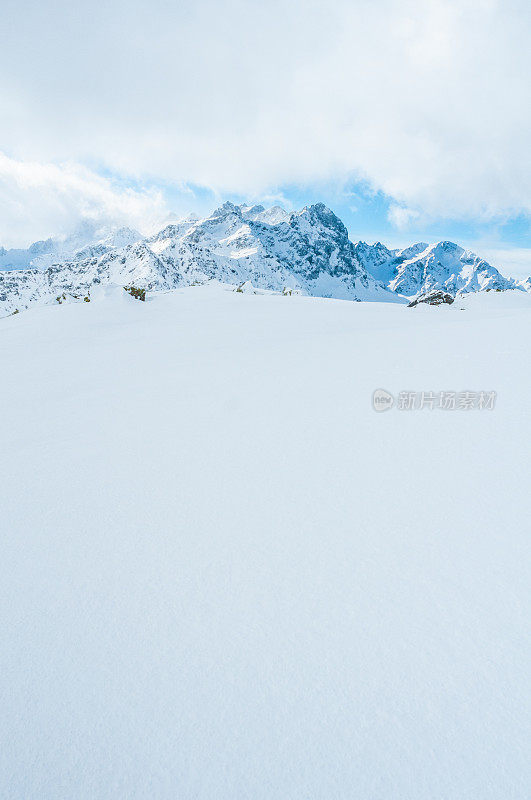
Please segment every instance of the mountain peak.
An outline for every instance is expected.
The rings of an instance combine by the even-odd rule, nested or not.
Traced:
[[[322,202],[316,203],[305,207],[296,215],[308,219],[313,226],[318,223],[326,228],[334,230],[348,236],[347,230],[343,223],[335,213]]]
[[[235,214],[241,217],[242,215],[242,209],[240,206],[236,205],[230,201],[225,201],[222,205],[215,210],[210,216],[211,219],[220,217],[224,217],[231,214]]]

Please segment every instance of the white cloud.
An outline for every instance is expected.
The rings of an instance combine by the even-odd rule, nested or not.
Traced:
[[[21,4],[5,0],[6,37],[0,56],[2,84],[0,148],[20,159],[101,163],[114,172],[169,181],[189,181],[218,191],[257,195],[271,193],[282,184],[361,179],[390,196],[401,211],[391,212],[399,223],[405,221],[403,209],[429,216],[486,218],[515,213],[531,213],[530,96],[531,49],[529,43],[531,9],[527,0],[334,0],[327,4],[313,0],[274,0],[261,4],[240,0],[184,0],[178,3],[111,0],[104,8],[67,2]]]
[[[410,224],[418,219],[420,215],[417,210],[393,204],[389,207],[388,218],[394,226],[400,229],[406,229]]]
[[[32,240],[70,231],[80,219],[89,219],[106,223],[129,224],[145,231],[164,217],[168,210],[159,192],[116,188],[109,179],[103,178],[80,166],[64,164],[60,165],[16,161],[0,153],[0,243],[4,246],[17,246],[27,244]]]
[[[526,279],[531,276],[531,248],[490,248],[480,248],[481,255],[490,263],[494,265],[505,274],[520,280]]]

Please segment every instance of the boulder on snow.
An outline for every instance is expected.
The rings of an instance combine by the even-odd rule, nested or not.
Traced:
[[[146,292],[145,288],[137,287],[132,285],[128,285],[123,287],[125,291],[135,299],[141,301],[145,302],[146,298]]]
[[[74,302],[82,300],[85,302],[90,302],[90,290],[85,294],[79,294],[68,292],[64,292],[55,298],[55,302],[59,304],[68,303]]]
[[[408,305],[408,307],[414,307],[421,303],[424,303],[432,305],[451,304],[453,303],[455,298],[451,295],[441,290],[433,290],[422,294],[413,299]]]
[[[238,285],[235,291],[239,293],[256,294],[255,289],[252,284],[249,280]]]

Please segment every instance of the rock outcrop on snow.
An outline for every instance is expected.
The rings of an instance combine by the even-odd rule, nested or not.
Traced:
[[[433,290],[422,294],[421,294],[414,298],[408,305],[408,307],[415,307],[420,304],[437,305],[447,304],[449,305],[454,302],[454,296],[440,290]]]

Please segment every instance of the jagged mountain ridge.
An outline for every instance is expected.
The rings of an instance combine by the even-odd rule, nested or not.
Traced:
[[[444,242],[433,245],[418,243],[402,250],[390,250],[382,244],[351,243],[345,226],[337,216],[320,202],[296,212],[288,212],[279,207],[239,206],[227,202],[208,217],[200,220],[194,216],[169,224],[156,234],[143,238],[129,228],[107,232],[106,237],[77,249],[67,258],[53,264],[53,248],[35,254],[34,268],[0,272],[0,308],[4,314],[23,309],[36,302],[53,302],[58,295],[76,296],[87,293],[93,285],[110,283],[133,284],[156,292],[211,280],[234,284],[249,281],[258,288],[277,290],[289,287],[310,295],[347,299],[398,302],[432,289],[442,289],[453,294],[490,289],[526,288],[506,278],[484,260],[452,243]]]
[[[444,241],[430,246],[415,256],[397,265],[396,275],[389,284],[389,288],[408,296],[435,289],[443,289],[453,295],[484,290],[504,290],[515,288],[516,282],[501,275],[498,270],[476,254],[448,241]]]
[[[77,295],[86,293],[92,285],[104,283],[133,284],[155,291],[166,290],[214,279],[232,285],[250,280],[257,287],[280,291],[286,286],[308,294],[356,300],[376,300],[400,302],[400,298],[381,285],[359,262],[345,226],[323,203],[305,207],[302,211],[288,213],[279,208],[237,206],[227,202],[208,217],[202,220],[188,219],[167,226],[156,234],[124,247],[111,249],[50,266],[41,271],[34,269],[0,273],[0,303],[6,313],[23,308],[36,301],[49,302],[62,293]]]
[[[471,251],[467,250],[452,242],[443,241],[434,244],[418,243],[402,250],[390,250],[380,243],[369,245],[359,241],[355,246],[358,258],[369,272],[391,290],[410,298],[435,290],[445,291],[453,295],[484,290],[504,290],[518,288],[522,285],[510,278],[506,278],[494,267]]]

